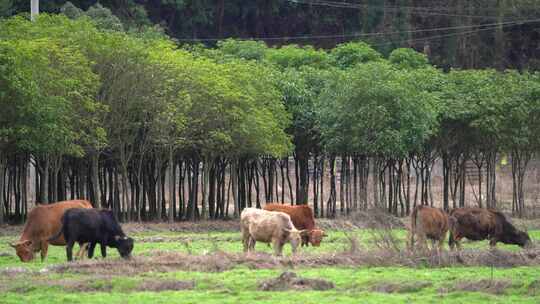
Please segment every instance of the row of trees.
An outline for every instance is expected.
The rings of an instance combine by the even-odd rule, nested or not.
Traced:
[[[293,45],[270,49],[263,42],[224,40],[211,49],[200,45],[177,45],[162,33],[153,29],[125,32],[120,28],[110,29],[111,14],[92,14],[65,7],[66,15],[41,15],[34,24],[19,16],[0,20],[0,109],[0,175],[0,219],[22,220],[27,212],[29,169],[35,168],[36,201],[42,203],[72,198],[88,198],[98,207],[112,208],[120,219],[131,220],[221,218],[239,214],[242,208],[270,201],[311,202],[318,216],[330,216],[375,205],[403,216],[416,204],[432,204],[440,200],[446,209],[465,205],[465,162],[471,159],[485,175],[477,187],[486,193],[478,197],[480,206],[496,207],[495,162],[500,153],[511,154],[514,183],[513,211],[521,215],[525,206],[523,182],[527,164],[538,147],[540,108],[540,83],[537,75],[525,72],[484,70],[451,71],[447,74],[430,65],[425,55],[409,49],[396,49],[386,58],[365,43],[358,42],[343,44],[327,51]],[[444,167],[443,198],[433,197],[431,190],[431,169],[439,157]],[[325,171],[330,173],[330,185],[325,185]],[[290,167],[289,156],[295,157]]]
[[[265,38],[272,46],[293,43],[307,44],[329,48],[356,38],[366,39],[386,56],[397,47],[412,47],[418,50],[428,49],[430,61],[444,68],[484,68],[488,67],[526,69],[538,68],[540,64],[538,49],[539,42],[536,23],[515,21],[538,20],[540,8],[536,0],[342,0],[338,1],[318,0],[260,0],[256,1],[228,0],[155,0],[150,1],[130,0],[71,0],[74,5],[86,10],[99,3],[113,11],[119,18],[123,28],[140,28],[153,23],[161,25],[171,37],[190,40],[201,39],[206,43],[214,45],[215,39],[258,37]],[[0,17],[30,11],[30,2],[26,0],[3,0],[0,4]],[[40,9],[50,13],[59,13],[67,0],[41,1]]]

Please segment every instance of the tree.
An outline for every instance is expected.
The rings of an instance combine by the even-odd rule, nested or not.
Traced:
[[[334,61],[337,66],[343,69],[352,67],[357,64],[366,63],[372,61],[378,61],[382,59],[382,55],[375,50],[365,42],[350,42],[338,45],[330,51],[330,55]]]

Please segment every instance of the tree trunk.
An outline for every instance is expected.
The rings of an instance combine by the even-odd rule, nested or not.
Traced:
[[[168,209],[168,222],[173,224],[174,220],[174,204],[175,200],[174,199],[175,194],[174,187],[175,189],[174,176],[174,166],[175,166],[174,162],[173,153],[174,151],[172,147],[169,147],[168,152],[168,187],[169,196],[168,201],[169,208]]]
[[[4,154],[0,150],[0,225],[4,224],[7,220],[7,214],[3,211],[5,211],[4,188],[5,182],[5,174],[7,162],[7,160]]]

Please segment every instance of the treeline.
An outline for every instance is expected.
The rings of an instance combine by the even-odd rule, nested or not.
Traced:
[[[539,35],[537,29],[539,22],[520,22],[524,20],[538,20],[540,16],[540,6],[537,0],[341,0],[259,0],[255,1],[233,0],[154,0],[150,1],[132,0],[72,0],[73,5],[87,10],[98,3],[111,10],[119,18],[124,29],[136,29],[153,24],[160,24],[171,37],[190,40],[199,39],[209,45],[215,45],[215,39],[259,37],[265,38],[270,45],[283,45],[293,43],[328,48],[359,38],[364,39],[386,56],[395,48],[408,47],[419,51],[428,50],[430,61],[441,68],[489,68],[536,69],[540,68]],[[30,11],[30,0],[2,0],[0,4],[0,17]],[[59,14],[67,0],[49,0],[40,2],[41,11]]]
[[[512,211],[519,215],[525,211],[524,175],[529,161],[539,147],[540,115],[540,75],[526,72],[485,70],[455,70],[445,73],[431,65],[425,55],[409,49],[396,49],[386,58],[363,42],[345,43],[327,51],[293,45],[270,49],[263,42],[226,40],[209,49],[200,45],[179,45],[153,28],[137,31],[112,30],[106,19],[81,12],[70,17],[42,14],[34,23],[20,16],[0,20],[0,191],[1,220],[22,221],[28,209],[27,182],[35,184],[37,203],[43,203],[74,198],[88,198],[98,207],[112,208],[122,220],[188,220],[237,216],[243,207],[288,199],[295,203],[311,203],[318,216],[331,216],[377,205],[397,215],[407,214],[414,205],[441,201],[445,209],[465,205],[465,163],[472,160],[484,176],[478,182],[480,207],[496,207],[495,170],[498,155],[510,155],[514,183]],[[431,189],[431,171],[437,158],[443,160],[443,198],[434,198]],[[36,167],[35,180],[29,181],[29,167]],[[330,172],[330,185],[324,184],[323,172]],[[294,165],[289,166],[289,156],[294,157]]]

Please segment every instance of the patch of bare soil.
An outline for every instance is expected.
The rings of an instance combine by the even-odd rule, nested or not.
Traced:
[[[331,289],[335,288],[334,283],[326,280],[320,279],[311,279],[298,277],[296,273],[287,271],[278,276],[277,278],[265,280],[259,283],[258,289],[265,291],[276,291],[299,290],[313,290],[322,291]]]
[[[464,281],[456,283],[454,287],[449,289],[452,291],[467,291],[480,292],[499,295],[505,293],[506,289],[512,286],[512,280],[494,280],[482,279],[484,280],[472,281]]]
[[[401,282],[403,283],[384,282],[378,283],[371,287],[370,290],[375,292],[388,293],[411,293],[419,291],[424,288],[432,286],[431,282],[418,281],[416,282]]]
[[[113,288],[113,283],[109,280],[96,282],[94,281],[70,281],[65,280],[61,281],[57,281],[54,285],[58,285],[62,286],[66,290],[72,292],[110,292]]]
[[[151,222],[141,223],[127,223],[121,225],[127,234],[133,233],[150,232],[162,232],[166,231],[181,232],[195,232],[200,233],[222,231],[240,231],[239,220],[202,220],[204,221],[190,222],[176,222],[172,224],[166,223]]]
[[[195,282],[191,281],[169,280],[146,280],[139,284],[137,288],[138,291],[151,291],[155,292],[164,291],[187,290],[193,289],[195,286]]]
[[[461,266],[480,266],[501,267],[534,266],[540,265],[540,248],[529,250],[529,253],[498,250],[473,250],[458,252],[450,252],[446,251],[440,254],[385,250],[358,250],[335,253],[313,254],[301,253],[294,256],[276,257],[266,253],[256,252],[247,254],[216,251],[201,255],[193,255],[179,252],[161,251],[151,251],[151,256],[138,256],[128,260],[119,259],[85,260],[62,264],[46,268],[46,272],[68,272],[113,275],[117,274],[130,275],[152,271],[156,272],[187,271],[220,272],[229,270],[239,265],[245,266],[251,269],[273,269],[287,267],[368,266],[444,267]],[[22,270],[7,270],[16,273]],[[528,256],[536,256],[532,259]]]

